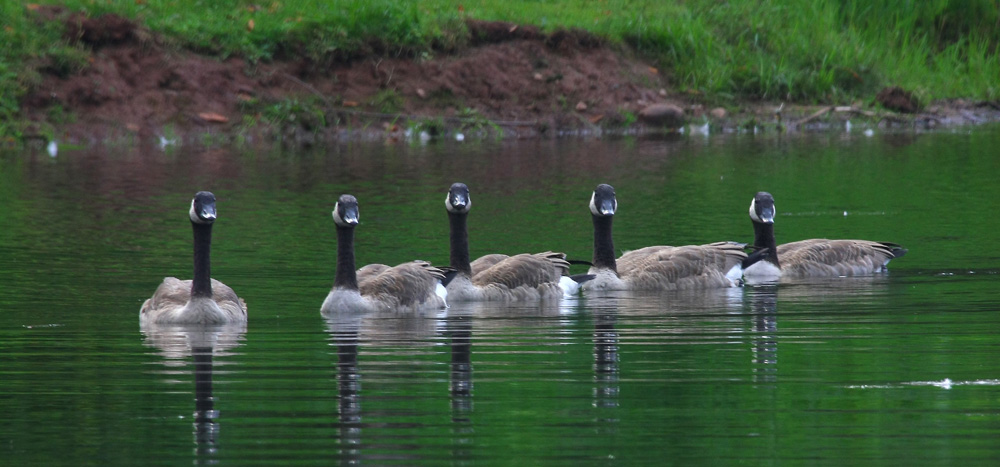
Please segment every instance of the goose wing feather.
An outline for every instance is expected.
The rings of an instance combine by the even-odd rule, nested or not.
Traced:
[[[241,315],[245,317],[247,312],[247,307],[245,301],[237,295],[233,289],[217,280],[211,278],[213,294],[213,299],[219,306],[222,310],[233,316]]]
[[[504,254],[488,254],[476,259],[470,263],[471,269],[471,275],[474,276],[511,257]]]
[[[473,284],[482,287],[494,284],[501,284],[510,289],[524,286],[529,287],[537,287],[546,283],[558,282],[560,276],[569,271],[569,264],[562,253],[545,252],[537,254],[521,254],[508,257],[473,275],[471,279]]]
[[[383,270],[363,283],[359,282],[359,291],[362,295],[387,305],[391,308],[402,307],[411,307],[422,304],[430,300],[440,301],[443,307],[443,300],[435,292],[436,286],[444,277],[444,272],[425,261],[413,261]]]
[[[372,263],[364,266],[356,271],[356,278],[359,286],[373,279],[382,273],[390,269],[390,266],[384,264]]]
[[[140,310],[140,314],[150,314],[162,310],[180,308],[184,306],[190,298],[191,294],[191,280],[180,280],[174,277],[166,277],[156,290],[151,298],[146,300],[143,304]]]
[[[631,288],[664,290],[705,288],[712,287],[730,287],[734,283],[725,275],[734,267],[742,263],[747,255],[739,244],[727,242],[719,242],[710,244],[675,247],[663,246],[648,247],[627,253],[618,262],[618,270],[621,277],[631,284]]]
[[[864,240],[845,240],[811,239],[779,245],[777,248],[783,276],[791,277],[842,276],[869,274],[882,271],[889,260],[903,255],[906,251],[897,245]]]

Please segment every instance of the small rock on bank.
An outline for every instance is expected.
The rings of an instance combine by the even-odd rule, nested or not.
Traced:
[[[684,110],[678,106],[671,104],[652,104],[642,109],[638,114],[639,120],[648,125],[676,128],[681,127],[684,123]]]

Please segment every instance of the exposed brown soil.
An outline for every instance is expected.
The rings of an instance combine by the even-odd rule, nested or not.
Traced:
[[[114,15],[91,18],[48,6],[37,12],[44,20],[66,22],[68,36],[93,50],[91,64],[75,74],[46,73],[41,84],[23,100],[22,107],[38,133],[51,125],[62,141],[86,143],[131,136],[153,139],[166,133],[186,138],[210,134],[293,138],[304,142],[366,136],[399,138],[399,120],[432,119],[453,130],[488,119],[510,136],[556,135],[563,131],[620,128],[651,104],[674,104],[699,123],[708,117],[724,128],[733,129],[747,121],[776,122],[775,105],[758,103],[727,111],[705,109],[694,96],[673,93],[669,75],[585,32],[563,31],[546,34],[533,27],[494,22],[469,21],[471,45],[457,52],[421,58],[372,56],[354,57],[321,67],[304,59],[252,64],[236,57],[224,61],[165,46],[153,35],[128,20]],[[934,125],[999,119],[1000,111],[995,103],[954,102],[929,105],[921,115],[895,120],[904,124]],[[291,98],[310,100],[319,112],[274,124],[261,117],[261,108]],[[803,120],[817,108],[785,107],[782,113],[784,124],[802,120],[804,128],[817,122]],[[69,121],[53,121],[53,108],[73,116]],[[828,124],[839,113],[832,111],[822,120]]]

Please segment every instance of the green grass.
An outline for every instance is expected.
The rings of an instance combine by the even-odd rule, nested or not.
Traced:
[[[834,103],[870,98],[884,85],[899,85],[915,91],[924,100],[953,97],[996,99],[1000,96],[1000,2],[996,0],[903,0],[876,2],[861,0],[744,0],[724,1],[590,0],[420,1],[353,0],[259,1],[221,0],[190,1],[178,0],[39,0],[91,15],[115,13],[137,20],[176,46],[224,57],[238,55],[254,62],[305,56],[318,66],[371,53],[420,57],[462,48],[469,41],[464,19],[500,20],[536,25],[547,31],[563,28],[580,28],[606,38],[609,43],[626,45],[654,62],[675,86],[713,101],[756,99]],[[60,25],[43,23],[21,2],[0,2],[0,134],[15,135],[19,98],[39,81],[41,70],[68,74],[86,65],[86,50],[63,39]]]

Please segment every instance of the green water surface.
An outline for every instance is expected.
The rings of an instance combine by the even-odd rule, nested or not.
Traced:
[[[988,465],[1000,462],[1000,254],[995,246],[1000,195],[1000,130],[987,127],[929,134],[777,136],[740,135],[387,145],[363,144],[308,149],[94,148],[49,154],[33,151],[0,153],[0,414],[0,458],[8,465],[339,464],[787,464]],[[358,197],[357,262],[396,264],[417,258],[448,264],[445,192],[456,180],[469,184],[474,202],[469,221],[472,255],[556,250],[578,259],[590,259],[593,233],[587,203],[598,182],[616,186],[615,243],[620,251],[652,245],[753,240],[747,209],[756,190],[776,196],[778,243],[820,237],[894,241],[910,249],[884,276],[669,294],[602,294],[544,304],[493,305],[455,304],[446,312],[415,316],[322,318],[318,310],[333,280],[336,245],[331,210],[338,194],[351,193]],[[191,277],[190,199],[197,190],[212,190],[218,198],[218,219],[213,230],[213,274],[247,300],[250,319],[246,329],[139,331],[138,309],[165,276]]]

